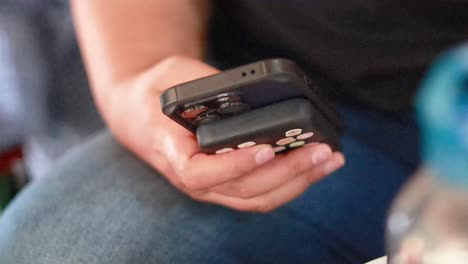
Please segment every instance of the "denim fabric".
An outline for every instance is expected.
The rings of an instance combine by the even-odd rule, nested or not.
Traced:
[[[232,263],[363,263],[384,254],[383,243],[383,228],[386,210],[400,185],[417,166],[417,130],[410,118],[372,113],[353,108],[342,108],[348,129],[344,137],[344,146],[347,162],[345,168],[316,184],[300,197],[280,209],[268,214],[241,213],[214,205],[195,202],[176,190],[160,175],[116,143],[108,132],[103,132],[92,140],[68,153],[57,165],[49,176],[34,182],[19,195],[0,219],[0,263],[206,263],[228,264]]]

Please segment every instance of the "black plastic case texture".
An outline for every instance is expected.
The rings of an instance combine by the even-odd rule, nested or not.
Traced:
[[[331,124],[317,108],[307,100],[302,98],[297,98],[284,101],[253,110],[249,112],[208,124],[199,126],[196,133],[199,144],[202,151],[208,153],[215,153],[218,151],[226,152],[243,146],[250,146],[256,144],[270,144],[281,152],[312,142],[326,142],[335,150],[341,150],[340,141],[341,131]]]
[[[293,61],[286,59],[269,59],[242,66],[210,76],[171,87],[162,94],[160,98],[163,113],[187,129],[196,134],[200,148],[204,152],[218,154],[257,144],[272,144],[277,152],[286,151],[310,142],[326,142],[335,150],[339,150],[342,127],[341,119],[332,105],[327,102],[326,98],[320,95],[318,87],[311,81]],[[225,113],[222,103],[226,101],[233,105],[237,103],[242,106],[242,111]],[[204,113],[211,115],[205,119]]]
[[[286,59],[270,59],[246,65],[203,78],[175,86],[170,88],[163,93],[160,98],[162,110],[165,114],[184,127],[196,134],[197,125],[181,116],[181,112],[188,107],[200,104],[220,97],[225,95],[234,94],[240,96],[249,105],[250,109],[254,109],[285,100],[302,97],[308,99],[323,115],[331,124],[339,129],[341,128],[341,122],[339,116],[331,105],[326,102],[326,98],[322,98],[318,93],[318,89],[315,85],[302,71],[293,61]]]

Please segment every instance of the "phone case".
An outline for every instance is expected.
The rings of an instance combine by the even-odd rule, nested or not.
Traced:
[[[195,134],[198,126],[215,121],[218,122],[224,119],[275,103],[290,99],[303,97],[310,101],[328,122],[337,129],[342,129],[341,120],[331,104],[327,103],[326,98],[321,97],[317,88],[312,82],[293,61],[286,59],[270,59],[246,65],[203,78],[171,87],[162,94],[160,99],[163,112],[172,119]]]
[[[311,142],[324,142],[329,144],[333,150],[340,150],[341,130],[332,125],[318,108],[308,100],[301,98],[288,100],[259,108],[243,114],[238,115],[211,123],[199,126],[196,133],[200,148],[203,152],[220,154],[241,148],[253,146],[257,144],[271,144],[274,148],[276,152],[282,152],[299,147]]]

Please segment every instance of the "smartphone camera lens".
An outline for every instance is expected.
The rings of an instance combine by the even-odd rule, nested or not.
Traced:
[[[219,114],[217,114],[215,110],[209,110],[211,111],[206,111],[200,114],[194,121],[195,124],[198,125],[208,124],[209,123],[220,119],[221,118]]]
[[[218,110],[217,108],[218,113],[225,115],[226,114],[236,114],[249,110],[250,108],[248,104],[242,101],[242,98],[236,95],[229,95],[231,96],[226,96],[218,98],[217,103],[218,101]]]
[[[208,109],[209,108],[203,105],[196,105],[185,109],[181,114],[182,117],[186,119],[193,119],[197,117],[204,112],[206,112]]]

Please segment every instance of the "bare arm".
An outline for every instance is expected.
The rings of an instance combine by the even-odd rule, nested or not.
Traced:
[[[135,1],[121,0],[72,0],[71,2],[77,34],[95,96],[99,104],[106,98],[117,82],[122,81],[142,72],[159,62],[172,56],[185,56],[200,59],[203,54],[206,24],[209,16],[208,3],[202,0],[177,0],[173,1],[159,0],[139,0]]]

